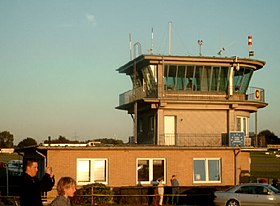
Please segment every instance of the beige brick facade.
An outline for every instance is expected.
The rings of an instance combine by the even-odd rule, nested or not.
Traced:
[[[77,177],[77,158],[104,158],[108,160],[108,186],[112,187],[127,186],[137,186],[137,158],[163,158],[165,161],[165,184],[169,185],[169,180],[172,175],[176,174],[180,180],[181,186],[220,186],[233,185],[239,182],[239,177],[241,170],[250,170],[250,152],[241,152],[237,149],[233,148],[206,148],[168,147],[136,147],[88,147],[56,148],[48,147],[47,160],[48,165],[52,166],[57,180],[61,177],[66,176],[70,176],[76,179]],[[219,158],[221,161],[221,183],[194,183],[194,158]],[[50,192],[51,196],[56,194]]]

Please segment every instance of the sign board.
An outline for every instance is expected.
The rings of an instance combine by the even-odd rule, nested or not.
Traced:
[[[234,147],[238,146],[242,147],[245,146],[244,135],[245,137],[244,132],[237,131],[235,132],[230,132],[229,135],[229,146]]]
[[[255,99],[257,100],[261,100],[261,93],[260,89],[256,89],[255,92]]]

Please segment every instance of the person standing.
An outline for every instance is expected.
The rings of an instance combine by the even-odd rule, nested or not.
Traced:
[[[171,181],[172,191],[171,204],[174,205],[178,205],[179,203],[179,182],[176,176],[177,175],[172,175],[172,177],[170,181]]]
[[[26,163],[26,169],[25,173],[23,173],[20,185],[20,205],[23,206],[43,206],[42,202],[41,193],[42,192],[46,192],[51,190],[54,185],[54,177],[51,166],[46,168],[46,172],[45,174],[41,180],[37,177],[38,169],[38,164],[37,160],[33,159],[29,159]]]
[[[160,206],[163,205],[164,191],[163,178],[159,178],[161,179],[158,179],[158,190],[159,200],[159,204]]]
[[[74,179],[70,177],[63,177],[58,181],[57,188],[58,196],[54,199],[50,205],[51,206],[71,206],[71,203],[69,197],[73,197],[76,190],[76,183]]]

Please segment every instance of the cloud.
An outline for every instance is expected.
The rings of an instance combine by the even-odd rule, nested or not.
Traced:
[[[87,13],[86,16],[87,21],[93,26],[95,27],[97,25],[95,16],[92,14]]]

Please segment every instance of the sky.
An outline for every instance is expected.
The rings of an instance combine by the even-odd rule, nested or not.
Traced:
[[[280,73],[279,65],[280,61],[280,0],[274,0],[234,0],[140,0],[58,0],[0,0],[0,132],[7,131],[14,135],[15,144],[30,136],[40,144],[50,136],[56,138],[63,136],[71,140],[86,140],[98,138],[117,138],[128,142],[128,137],[133,135],[132,117],[126,112],[114,108],[119,105],[119,94],[130,90],[132,86],[130,78],[124,74],[119,74],[116,70],[130,60],[129,39],[131,33],[133,43],[140,42],[143,55],[148,53],[152,47],[151,32],[153,27],[153,54],[168,54],[168,25],[172,22],[172,55],[199,55],[198,40],[203,39],[202,54],[206,56],[217,56],[217,52],[224,46],[224,56],[248,57],[248,35],[253,35],[253,48],[255,52],[254,58],[267,62],[265,67],[254,73],[250,86],[259,87],[265,89],[266,101],[269,105],[258,112],[258,131],[268,129],[280,137],[280,108],[280,100],[278,80]],[[255,131],[253,122],[250,131]],[[250,119],[255,119],[253,114]]]

